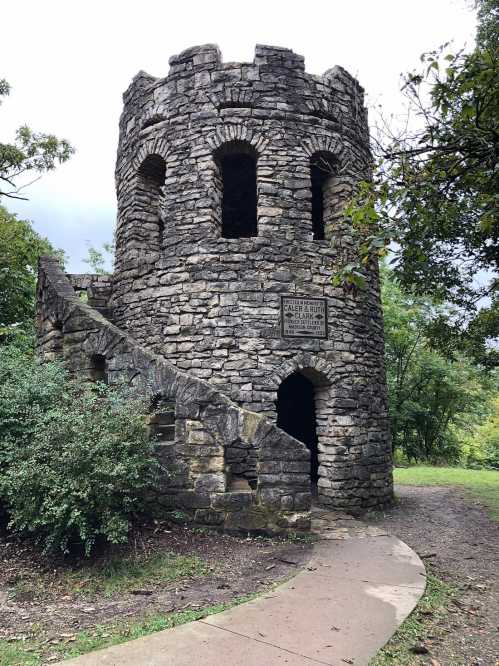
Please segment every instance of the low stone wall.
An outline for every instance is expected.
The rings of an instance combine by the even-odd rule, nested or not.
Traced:
[[[69,281],[74,290],[80,295],[85,295],[87,304],[96,309],[108,319],[112,319],[111,311],[109,304],[112,295],[113,279],[111,275],[105,274],[71,274],[67,275]]]
[[[310,454],[305,445],[291,437],[260,415],[241,408],[207,382],[182,372],[162,358],[138,345],[132,338],[107,320],[102,314],[81,300],[55,257],[42,257],[39,266],[37,306],[38,352],[42,361],[63,358],[71,372],[90,378],[94,377],[96,358],[103,360],[106,379],[111,384],[125,381],[151,398],[151,403],[161,400],[174,405],[174,429],[172,438],[158,443],[158,453],[165,472],[159,500],[166,509],[181,509],[190,514],[196,522],[231,529],[278,531],[289,529],[306,530],[310,525]],[[252,451],[256,457],[256,478],[250,483],[233,473],[228,451]]]

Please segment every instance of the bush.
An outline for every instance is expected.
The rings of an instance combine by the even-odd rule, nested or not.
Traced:
[[[463,447],[464,461],[467,466],[476,467],[486,467],[494,469],[499,469],[499,396],[497,396],[492,403],[492,410],[488,417],[473,433],[465,442]]]
[[[0,496],[9,516],[9,528],[33,535],[42,543],[45,551],[61,550],[67,552],[76,546],[82,546],[88,556],[97,540],[119,543],[127,541],[131,521],[145,508],[157,475],[157,464],[145,417],[147,406],[128,391],[71,379],[59,363],[38,364],[32,354],[14,346],[0,347]]]

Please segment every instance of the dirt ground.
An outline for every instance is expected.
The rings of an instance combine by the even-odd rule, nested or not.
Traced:
[[[443,617],[435,622],[429,635],[418,637],[428,650],[428,654],[416,657],[417,663],[446,666],[497,666],[499,662],[499,600],[498,567],[499,526],[490,519],[478,502],[473,501],[465,492],[455,488],[398,486],[395,491],[399,501],[396,507],[370,522],[395,534],[413,548],[421,557],[430,571],[449,584],[457,588],[457,592]]]
[[[37,550],[25,542],[0,535],[0,639],[21,640],[34,635],[48,643],[58,642],[80,631],[120,620],[131,621],[153,614],[199,609],[260,591],[277,581],[287,578],[305,565],[311,555],[312,543],[239,537],[195,530],[176,524],[145,527],[136,535],[132,551],[119,551],[125,556],[135,552],[152,554],[166,552],[199,557],[207,566],[207,575],[164,583],[150,581],[140,589],[114,593],[109,596],[98,592],[88,593],[73,583],[85,561],[54,560],[37,555]],[[482,507],[462,491],[453,488],[403,486],[396,489],[398,504],[390,510],[367,521],[397,535],[419,553],[429,570],[457,589],[446,613],[429,623],[430,631],[417,639],[428,649],[428,654],[415,656],[416,663],[438,666],[498,666],[499,590],[497,572],[498,526],[488,518]],[[68,573],[73,574],[72,585],[68,587]]]
[[[162,584],[149,581],[145,589],[117,593],[107,596],[98,593],[88,594],[76,584],[68,590],[68,572],[78,574],[78,568],[89,562],[56,561],[37,555],[36,549],[13,538],[0,537],[0,639],[21,640],[36,633],[37,638],[49,642],[56,642],[79,631],[119,620],[135,620],[154,613],[166,614],[177,611],[202,608],[260,591],[277,581],[289,577],[309,559],[312,547],[310,543],[231,536],[191,529],[179,525],[169,524],[159,529],[145,529],[134,539],[134,547],[149,554],[165,552],[199,557],[207,566],[207,575]],[[123,556],[131,554],[124,550]]]

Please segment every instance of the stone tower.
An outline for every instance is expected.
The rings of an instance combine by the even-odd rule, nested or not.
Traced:
[[[243,409],[261,413],[286,432],[305,443],[311,452],[311,479],[317,483],[319,503],[353,511],[382,506],[392,498],[391,455],[383,358],[383,336],[377,267],[374,263],[366,269],[368,288],[355,292],[331,286],[331,274],[352,248],[353,238],[342,218],[342,208],[357,180],[369,175],[368,125],[361,86],[344,70],[337,66],[318,77],[305,72],[303,57],[283,48],[257,45],[253,63],[224,63],[216,45],[204,45],[187,50],[171,58],[168,76],[158,79],[140,71],[124,95],[116,172],[118,215],[116,235],[116,263],[110,302],[114,323],[141,345],[188,374],[208,382]],[[224,453],[232,474],[255,487],[257,452],[232,446]]]

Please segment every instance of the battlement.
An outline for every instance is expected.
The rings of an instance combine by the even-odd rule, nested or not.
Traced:
[[[287,48],[269,45],[257,44],[255,48],[255,54],[252,62],[224,62],[218,44],[206,44],[188,48],[177,55],[172,56],[169,60],[170,70],[166,78],[172,77],[176,75],[184,75],[189,72],[197,73],[203,71],[246,69],[270,68],[285,69],[329,83],[342,79],[350,85],[358,88],[359,92],[363,91],[356,79],[340,66],[335,66],[320,75],[306,73],[304,57]]]
[[[366,113],[364,107],[363,88],[343,67],[336,66],[319,75],[306,73],[304,57],[287,48],[256,44],[253,62],[223,62],[220,49],[214,44],[205,44],[187,49],[169,59],[170,69],[165,78],[157,78],[140,71],[124,95],[125,107],[135,110],[142,119],[129,125],[134,131],[142,131],[154,124],[178,116],[200,112],[208,115],[210,111],[220,114],[232,108],[234,114],[237,110],[271,111],[274,115],[285,114],[310,116],[339,126],[347,124],[346,117],[357,122],[357,132],[364,130]]]

